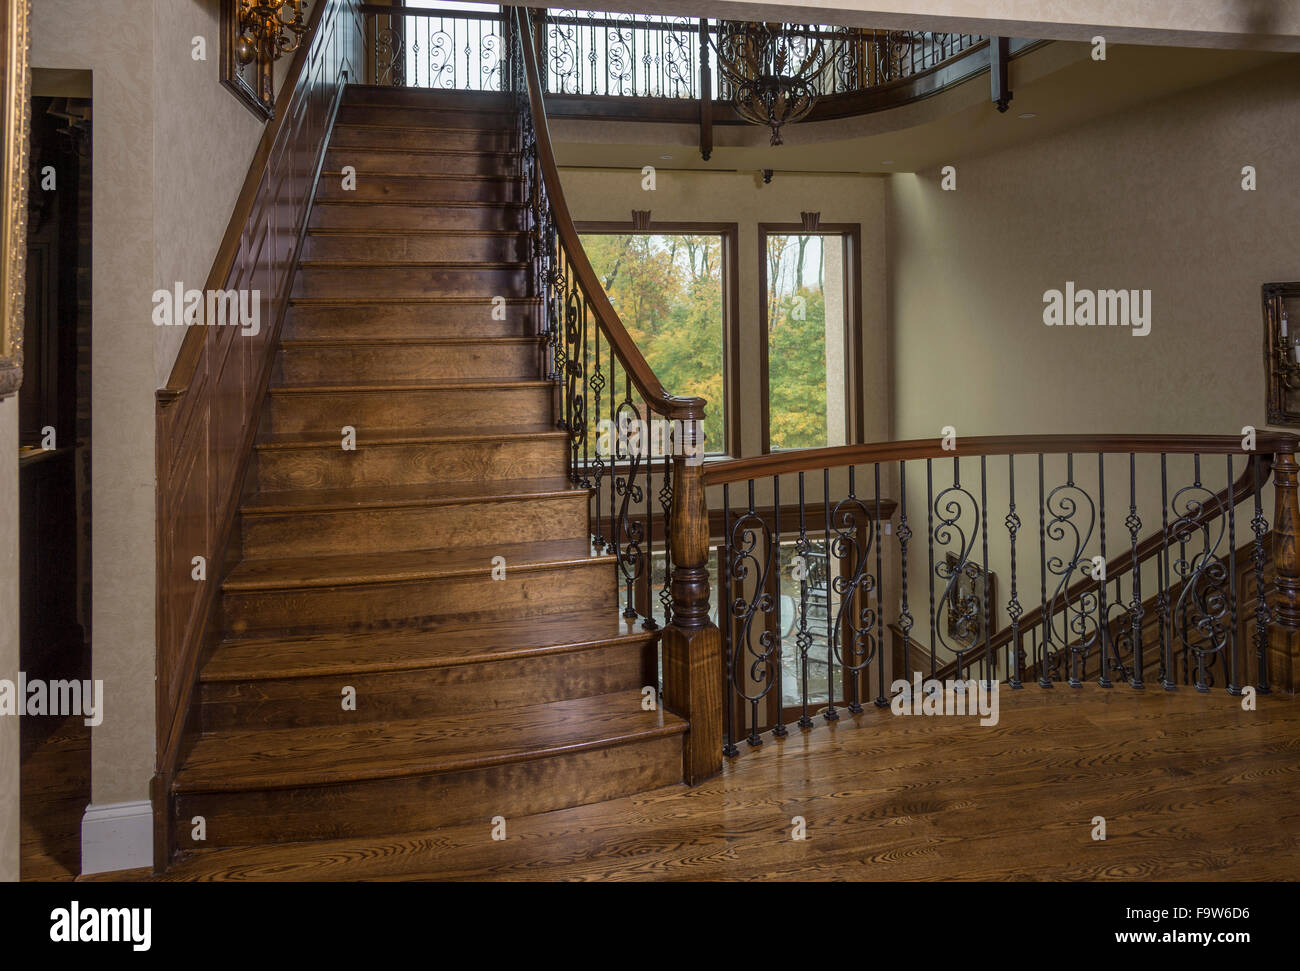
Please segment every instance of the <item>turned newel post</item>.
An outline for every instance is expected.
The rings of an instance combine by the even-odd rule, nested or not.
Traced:
[[[664,707],[690,722],[684,761],[685,781],[693,786],[722,771],[722,671],[720,630],[709,619],[710,584],[709,575],[710,535],[702,460],[704,449],[701,418],[684,420],[682,441],[674,460],[671,531],[673,617],[662,635]]]
[[[1273,531],[1273,555],[1276,574],[1277,599],[1269,631],[1268,654],[1269,682],[1278,690],[1296,693],[1300,679],[1300,469],[1292,452],[1281,452],[1276,455],[1273,472],[1275,488],[1275,507]]]

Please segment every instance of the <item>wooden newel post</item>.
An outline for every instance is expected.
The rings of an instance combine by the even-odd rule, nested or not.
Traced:
[[[1269,681],[1275,689],[1295,694],[1300,688],[1300,468],[1293,453],[1281,452],[1276,455],[1273,473],[1275,488],[1275,507],[1273,531],[1273,553],[1276,576],[1277,599],[1270,626],[1267,656]]]
[[[720,773],[722,766],[722,668],[720,631],[709,618],[710,585],[709,574],[710,535],[703,469],[703,432],[699,418],[684,421],[683,446],[675,457],[671,528],[673,617],[662,637],[663,659],[664,707],[689,721],[683,771],[687,784],[695,785]]]

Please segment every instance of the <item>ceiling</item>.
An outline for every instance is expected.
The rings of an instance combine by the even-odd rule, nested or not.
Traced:
[[[1109,46],[1105,61],[1094,61],[1091,44],[1055,41],[1011,61],[1009,83],[1015,97],[1007,114],[999,114],[991,102],[987,72],[930,98],[894,109],[853,118],[786,126],[783,146],[769,147],[766,130],[753,126],[715,126],[715,150],[709,163],[700,159],[696,125],[554,119],[551,128],[558,163],[565,167],[638,168],[650,163],[662,168],[752,171],[878,173],[921,171],[954,159],[983,155],[1283,59],[1300,60],[1300,55],[1197,48]]]

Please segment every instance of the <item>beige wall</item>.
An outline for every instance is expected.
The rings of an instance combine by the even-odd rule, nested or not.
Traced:
[[[1191,433],[1236,435],[1244,425],[1265,426],[1260,286],[1300,277],[1300,253],[1289,228],[1300,223],[1300,193],[1293,147],[1300,141],[1300,63],[1268,67],[982,158],[953,157],[959,188],[942,192],[937,170],[891,177],[889,188],[889,283],[894,375],[893,438],[937,438],[946,424],[962,435],[1082,433]],[[1150,335],[1135,338],[1126,328],[1045,327],[1043,293],[1071,280],[1080,288],[1150,288],[1153,310]],[[1028,610],[1039,603],[1036,469],[1028,456],[1016,469],[1023,531],[1021,538],[1022,603]],[[1006,459],[990,460],[990,562],[1007,590]],[[1107,458],[1107,555],[1114,558],[1127,543],[1128,460]],[[1137,491],[1144,538],[1159,522],[1161,499],[1158,464],[1150,459],[1138,469]],[[907,494],[914,525],[926,512],[923,467],[918,465]],[[1226,484],[1224,459],[1217,455],[1203,464],[1204,479],[1215,491]],[[1170,459],[1170,494],[1191,480],[1190,460]],[[1095,498],[1097,457],[1079,456],[1075,470]],[[963,482],[978,494],[978,461],[963,462]],[[1241,169],[1255,165],[1259,189],[1243,192]],[[926,582],[923,542],[911,563],[912,576]],[[937,484],[951,483],[951,462],[935,463]],[[1061,480],[1063,464],[1048,464],[1048,489]],[[1238,546],[1250,535],[1239,511]],[[1146,576],[1143,596],[1153,593],[1154,576]],[[1088,553],[1100,552],[1095,530]]]
[[[218,0],[42,0],[34,5],[32,65],[38,68],[92,70],[94,121],[92,434],[94,444],[93,531],[93,674],[105,682],[105,719],[92,738],[92,799],[96,804],[147,800],[155,753],[154,700],[154,391],[168,376],[184,330],[154,327],[151,320],[153,290],[179,282],[202,287],[264,125],[219,84]],[[193,61],[190,40],[199,34],[207,39],[207,61]]]
[[[18,615],[19,605],[18,560],[18,404],[16,396],[0,401],[0,494],[9,498],[0,517],[0,660],[0,678],[16,683],[19,665]],[[19,812],[20,720],[17,716],[0,718],[0,882],[19,880],[20,816]]]
[[[1300,135],[1300,64],[1289,62],[1237,77],[984,158],[955,158],[958,189],[941,191],[938,170],[890,177],[889,287],[892,303],[895,438],[928,437],[950,423],[966,434],[1114,431],[1234,433],[1244,424],[1263,425],[1260,285],[1297,277],[1297,248],[1288,229],[1300,219],[1294,147]],[[1136,338],[1123,328],[1052,328],[1042,324],[1043,292],[1069,280],[1084,288],[1151,288],[1154,312],[1150,335]],[[1243,192],[1241,169],[1256,166],[1259,190]],[[989,380],[990,375],[1014,375],[1014,380]]]

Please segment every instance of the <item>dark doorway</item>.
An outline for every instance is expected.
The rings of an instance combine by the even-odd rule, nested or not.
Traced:
[[[36,97],[32,99],[24,355],[25,379],[19,394],[20,612],[20,670],[32,681],[83,680],[91,678],[90,495],[91,468],[90,375],[91,305],[91,104],[88,98]],[[80,818],[89,798],[89,731],[81,717],[31,714],[21,718],[22,879],[74,878],[80,871]]]

